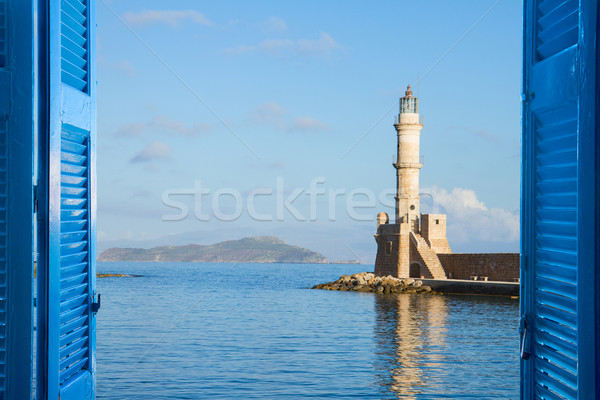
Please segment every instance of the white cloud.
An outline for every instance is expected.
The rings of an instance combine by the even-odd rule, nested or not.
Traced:
[[[279,33],[283,32],[287,30],[287,26],[286,21],[278,17],[272,16],[268,19],[268,20],[262,23],[263,29],[267,32]]]
[[[173,133],[184,136],[193,137],[209,132],[211,129],[209,125],[201,123],[197,123],[191,126],[187,126],[180,121],[174,120],[164,115],[157,115],[150,120],[133,123],[128,123],[121,126],[117,131],[117,135],[122,136],[139,136],[146,131],[150,131],[160,133]]]
[[[422,196],[422,212],[447,213],[447,227],[448,237],[451,242],[466,243],[473,241],[500,242],[508,243],[518,241],[520,236],[520,217],[518,211],[510,211],[500,208],[487,208],[483,202],[478,199],[476,194],[473,190],[460,188],[453,188],[451,192],[436,186],[422,188],[422,192],[431,194],[433,201],[433,207],[428,205],[427,196]]]
[[[214,24],[200,12],[193,10],[145,10],[137,13],[127,12],[124,15],[125,20],[133,25],[140,26],[151,25],[157,23],[166,24],[175,27],[186,21],[205,26],[211,26]]]
[[[288,113],[288,110],[281,106],[273,102],[267,102],[259,104],[248,116],[251,122],[257,125],[272,127],[279,129],[284,129],[286,125],[285,115]]]
[[[163,160],[168,158],[171,151],[170,147],[164,142],[155,141],[144,148],[140,151],[137,155],[130,159],[130,163],[140,163],[149,162],[157,160]]]
[[[249,119],[251,123],[262,126],[269,127],[290,132],[302,132],[320,130],[329,130],[329,125],[319,120],[309,116],[300,116],[290,119],[288,110],[281,106],[273,102],[267,102],[258,105],[249,115]]]
[[[329,125],[314,118],[307,116],[299,117],[294,118],[293,122],[289,130],[296,131],[304,131],[325,130],[329,130]]]
[[[244,45],[233,48],[226,49],[225,52],[231,54],[241,54],[253,52],[263,52],[278,55],[282,55],[289,53],[296,55],[328,55],[342,47],[327,33],[321,32],[318,39],[313,40],[307,39],[292,40],[288,39],[266,39],[256,45]]]
[[[305,53],[328,53],[340,47],[338,43],[329,35],[327,33],[321,32],[318,39],[314,40],[300,39],[297,43],[298,51]]]

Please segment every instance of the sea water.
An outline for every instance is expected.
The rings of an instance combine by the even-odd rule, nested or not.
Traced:
[[[442,399],[519,399],[518,326],[518,300],[501,297],[408,294],[384,294],[307,290],[309,286],[337,279],[340,275],[374,270],[372,265],[182,263],[98,263],[98,272],[136,274],[142,277],[98,278],[97,288],[102,295],[102,306],[97,317],[97,398],[102,399]]]

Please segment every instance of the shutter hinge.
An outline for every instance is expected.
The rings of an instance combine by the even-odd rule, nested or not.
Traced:
[[[528,323],[528,320],[526,316],[522,316],[520,320],[519,328],[520,338],[520,355],[521,359],[525,360],[529,359],[531,355],[530,346],[530,342],[531,328]]]
[[[532,93],[522,93],[521,96],[521,100],[523,103],[528,102],[534,99],[535,97],[535,92],[530,92]]]
[[[101,295],[99,292],[97,295],[97,301],[93,301],[92,304],[92,311],[93,313],[97,313],[101,306]],[[95,295],[94,297],[96,297]]]

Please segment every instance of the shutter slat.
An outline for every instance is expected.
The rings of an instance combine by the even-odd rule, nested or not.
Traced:
[[[85,14],[86,6],[87,2],[86,1],[74,0],[62,0],[62,1],[67,3],[78,12],[82,14]]]
[[[61,172],[78,176],[80,176],[84,174],[86,170],[86,166],[75,165],[68,163],[65,163],[61,164]]]
[[[64,150],[61,154],[61,158],[62,162],[68,164],[72,164],[76,166],[86,166],[84,165],[85,163],[87,158],[85,155],[73,153],[65,151]]]
[[[81,49],[85,50],[86,39],[83,35],[85,34],[85,30],[80,28],[82,28],[81,24],[66,23],[68,19],[67,17],[63,22],[63,24],[61,28],[64,39],[73,42],[78,50]]]
[[[88,277],[87,273],[82,273],[80,274],[74,275],[61,279],[61,287],[65,288],[85,283],[88,278]]]
[[[576,314],[572,313],[567,310],[557,308],[551,305],[542,304],[538,304],[538,316],[541,318],[553,321],[557,323],[568,327],[573,326],[576,322]]]
[[[553,400],[565,400],[565,397],[560,396],[555,393],[551,391],[546,387],[541,386],[536,384],[535,390],[536,392],[536,399]]]
[[[76,78],[85,84],[87,73],[85,69],[78,67],[75,65],[65,60],[63,60],[61,64],[64,73],[68,74]]]
[[[87,337],[82,337],[78,339],[73,341],[72,341],[68,344],[62,347],[61,347],[60,351],[61,355],[61,359],[66,359],[66,357],[72,355],[70,354],[74,354],[80,350],[85,347],[87,347]]]
[[[62,67],[62,62],[66,61],[71,64],[87,72],[87,62],[85,58],[75,53],[67,48],[63,47],[61,50],[62,57],[61,64]]]
[[[61,211],[61,219],[64,221],[78,221],[83,220],[83,219],[86,215],[87,210],[66,209],[68,210]]]
[[[84,292],[84,294],[77,296],[71,298],[71,299],[61,302],[60,305],[61,312],[62,312],[70,308],[74,308],[87,303],[88,296]]]
[[[61,267],[65,267],[71,266],[73,265],[82,263],[86,258],[87,256],[87,252],[79,252],[81,253],[76,253],[68,255],[62,256],[61,257]]]
[[[83,198],[62,198],[61,201],[61,207],[64,209],[79,209],[83,208],[86,204],[87,200]],[[79,178],[82,179],[85,183],[85,178]]]
[[[565,370],[550,363],[544,359],[536,357],[536,369],[537,371],[538,385],[547,387],[551,390],[567,399],[576,399],[576,392],[573,387],[569,386],[569,384],[573,379]],[[569,381],[564,383],[563,379]]]
[[[61,134],[61,147],[63,151],[69,151],[73,152],[77,154],[82,154],[87,151],[87,147],[84,143],[86,142],[88,135],[88,131],[76,127],[72,125],[64,125]],[[68,150],[75,145],[80,145],[84,147],[84,148],[77,151]]]
[[[547,132],[550,134],[555,133],[554,130],[559,134],[553,137],[543,136],[545,140],[539,140],[536,144],[537,151],[544,153],[550,153],[554,151],[559,151],[571,145],[576,138],[577,127],[575,120],[574,124],[568,124],[560,125]]]
[[[87,233],[86,231],[73,231],[65,233],[61,233],[61,243],[66,244],[66,243],[70,243],[82,241],[85,237]]]
[[[63,70],[61,73],[61,77],[63,82],[68,85],[72,87],[81,91],[85,90],[87,86],[87,83],[83,80],[82,80],[75,76]]]
[[[569,327],[562,325],[550,320],[541,318],[536,318],[536,329],[546,332],[566,342],[570,342],[574,350],[576,347],[576,330],[571,327]],[[550,344],[546,343],[548,345]]]
[[[576,240],[573,238],[568,236],[548,235],[540,234],[537,238],[537,244],[542,248],[548,249],[552,249],[555,251],[562,251],[569,252],[575,255],[576,251]]]
[[[539,344],[545,345],[547,343],[555,349],[561,352],[566,356],[570,358],[575,362],[577,358],[576,347],[572,343],[565,340],[557,336],[555,336],[550,333],[540,329],[535,332]]]
[[[80,339],[81,338],[87,338],[87,326],[83,326],[83,327],[78,328],[65,335],[63,335],[60,339],[60,347],[63,347],[72,342]]]
[[[571,268],[563,266],[552,266],[541,263],[536,264],[536,271],[539,276],[560,280],[573,284],[576,280],[577,273],[575,268]]]
[[[564,193],[565,194],[551,195],[543,195],[541,194],[536,197],[536,199],[540,207],[551,208],[564,208],[571,207],[575,203],[577,198],[576,194]]]
[[[80,285],[76,285],[64,288],[61,288],[60,298],[61,302],[65,301],[83,294],[86,293],[87,288],[87,284],[78,284]]]
[[[557,180],[568,179],[572,178],[575,173],[576,175],[576,164],[567,164],[555,166],[547,166],[536,169],[536,174],[539,180]]]
[[[545,305],[553,307],[571,314],[576,314],[576,300],[565,296],[561,296],[557,294],[550,291],[544,291],[545,287],[538,282],[538,285],[536,293],[536,301],[540,306]]]
[[[85,177],[76,176],[68,175],[62,175],[61,178],[61,183],[66,186],[71,186],[76,188],[81,187],[85,185],[87,181]]]
[[[544,359],[545,360],[552,360],[553,365],[565,371],[562,376],[567,384],[572,387],[576,387],[576,377],[577,363],[576,359],[567,356],[553,347],[544,346],[542,342],[536,350],[536,356]],[[551,345],[554,346],[554,341]]]
[[[70,2],[62,0],[61,3],[62,14],[68,16],[73,20],[79,25],[84,25],[86,20],[85,13],[85,8],[81,9],[77,9],[79,8],[73,5],[78,2]],[[60,21],[64,23],[64,20]]]
[[[68,361],[74,363],[70,365],[60,373],[60,378],[61,382],[63,382],[70,378],[74,377],[80,371],[85,367],[88,361],[87,357],[80,358],[78,361],[75,361],[76,357],[82,354],[86,354],[88,352],[88,348],[84,348],[77,353],[73,355],[73,360],[66,360],[65,363]]]
[[[61,189],[61,195],[65,198],[83,198],[86,194],[86,189],[84,188],[74,187],[62,186]]]
[[[60,326],[60,336],[67,334],[72,331],[80,328],[86,326],[88,319],[87,315],[73,320]]]
[[[559,179],[555,180],[547,180],[536,185],[536,189],[540,194],[545,195],[549,194],[570,193],[575,193],[577,189],[577,181],[574,179]]]
[[[72,132],[74,133],[63,131],[61,136],[62,142],[62,150],[61,154],[64,153],[78,154],[80,155],[85,153],[88,147],[82,144],[85,140],[85,136],[78,133]]]
[[[572,281],[563,281],[546,277],[540,275],[538,277],[539,285],[544,288],[544,290],[550,291],[553,293],[573,299],[575,299],[577,295],[576,286]],[[572,322],[575,323],[575,321]]]
[[[87,221],[83,220],[78,221],[61,222],[61,232],[66,233],[74,232],[83,230],[87,224]]]
[[[579,31],[578,8],[578,2],[575,0],[569,0],[564,2],[543,2],[539,4],[537,9],[536,32],[536,52],[537,60],[541,61],[577,44]]]
[[[571,267],[575,267],[577,259],[576,254],[571,253],[562,251],[556,251],[549,249],[539,248],[536,255],[536,262],[543,263],[547,265],[551,265]]]
[[[85,93],[88,87],[88,48],[89,44],[87,30],[87,14],[88,10],[83,2],[61,0],[61,81],[66,84]]]
[[[61,255],[63,256],[67,256],[77,254],[82,254],[86,251],[87,241],[83,241],[85,242],[75,242],[71,243],[61,244]]]
[[[77,318],[84,316],[86,316],[88,311],[88,306],[89,305],[86,304],[73,308],[66,312],[60,314],[60,322],[61,324],[65,324]]]
[[[59,320],[62,326],[72,321],[78,321],[82,317],[86,317],[89,312],[89,305],[85,304],[72,309],[67,312],[61,313]]]

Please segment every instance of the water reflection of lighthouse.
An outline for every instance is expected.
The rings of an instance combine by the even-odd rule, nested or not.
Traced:
[[[447,310],[446,299],[440,296],[400,295],[396,296],[375,296],[378,321],[375,325],[375,336],[377,344],[377,361],[375,366],[379,371],[380,382],[399,398],[406,399],[415,399],[423,387],[430,389],[437,387],[443,392],[441,385],[434,376],[436,370],[444,369],[444,350],[445,346]]]

